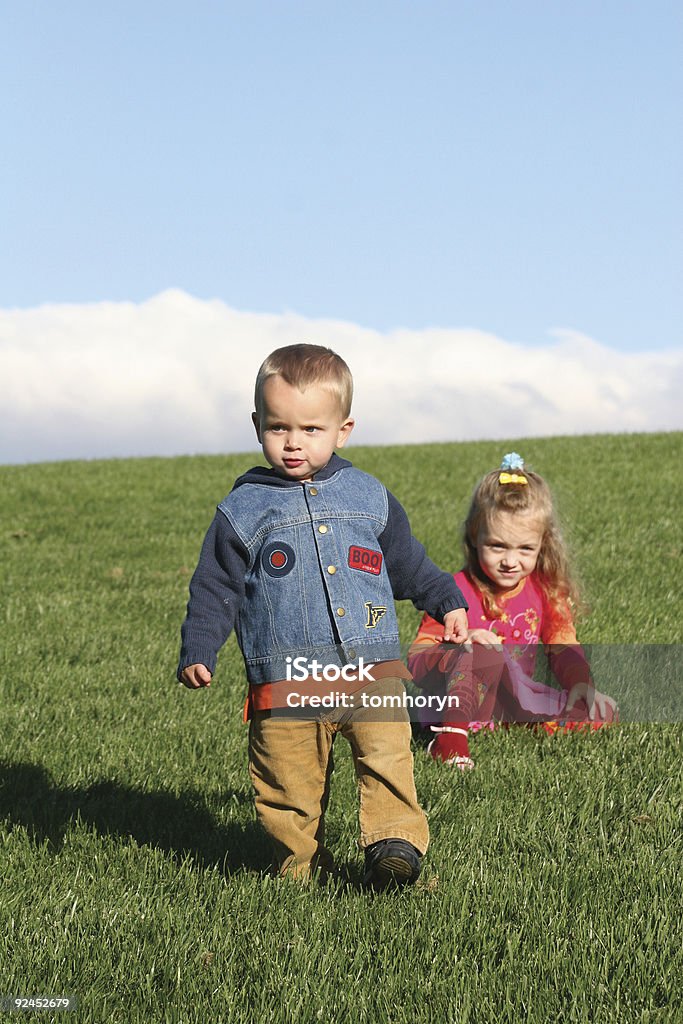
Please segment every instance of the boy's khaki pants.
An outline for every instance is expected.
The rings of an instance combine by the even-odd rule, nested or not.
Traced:
[[[424,855],[429,838],[426,816],[418,804],[414,780],[410,722],[404,707],[367,707],[362,707],[359,693],[353,710],[341,708],[305,720],[287,717],[277,712],[255,712],[250,722],[249,745],[249,769],[254,788],[257,816],[275,845],[275,866],[278,872],[304,878],[316,870],[327,871],[332,868],[332,858],[324,843],[324,816],[329,796],[333,741],[338,732],[350,742],[358,785],[361,849],[384,838],[405,838]],[[388,678],[371,683],[363,692],[371,696],[403,695],[404,687],[400,679]]]

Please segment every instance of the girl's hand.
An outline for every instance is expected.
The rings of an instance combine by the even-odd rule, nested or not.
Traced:
[[[498,648],[502,646],[502,638],[493,632],[482,628],[469,630],[469,642],[476,643],[488,648]]]
[[[570,711],[581,699],[587,703],[589,720],[614,721],[617,717],[618,709],[615,701],[610,697],[598,691],[590,683],[577,683],[569,690],[565,711]],[[611,713],[607,713],[609,708]]]
[[[444,633],[443,640],[448,643],[463,644],[468,642],[468,627],[467,614],[466,610],[461,608],[448,612],[444,617]]]

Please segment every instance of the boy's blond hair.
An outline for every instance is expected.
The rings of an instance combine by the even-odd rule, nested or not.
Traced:
[[[301,343],[287,346],[277,349],[266,358],[258,371],[255,388],[255,407],[257,414],[261,415],[263,389],[266,381],[273,376],[279,376],[288,384],[302,391],[314,384],[319,384],[329,389],[339,402],[342,418],[347,419],[350,413],[353,393],[353,380],[350,370],[342,358],[329,348],[317,345]]]

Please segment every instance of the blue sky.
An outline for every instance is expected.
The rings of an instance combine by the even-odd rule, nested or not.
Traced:
[[[546,345],[554,328],[576,331],[623,353],[680,349],[683,318],[681,80],[683,8],[670,0],[541,2],[423,1],[265,2],[11,0],[3,5],[0,44],[3,152],[1,175],[0,309],[109,301],[139,303],[173,287],[202,300],[217,298],[236,310],[350,321],[379,331],[436,326],[487,331],[523,346]]]
[[[372,444],[683,429],[683,258],[683,143],[681,130],[683,7],[669,0],[489,0],[315,0],[190,0],[8,0],[0,10],[0,378],[4,384],[0,462],[245,450],[257,447],[250,420],[254,375],[269,350],[299,340],[333,345],[347,359],[356,379],[354,443]]]

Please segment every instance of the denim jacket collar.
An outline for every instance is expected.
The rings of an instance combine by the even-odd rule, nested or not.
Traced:
[[[247,483],[255,483],[278,487],[288,488],[301,486],[302,482],[285,478],[278,475],[272,467],[257,466],[250,469],[236,480],[233,489]],[[352,467],[351,462],[333,453],[327,464],[314,475],[313,479],[318,481],[329,479],[340,470]]]

